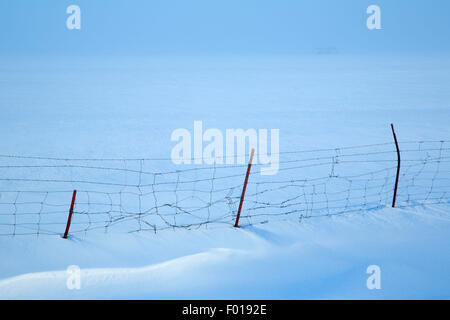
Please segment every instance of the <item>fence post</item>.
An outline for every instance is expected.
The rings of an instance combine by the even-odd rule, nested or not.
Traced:
[[[400,152],[396,135],[393,124],[391,124],[391,127],[394,138],[395,144],[396,146],[398,163],[397,168],[396,179],[395,183],[394,192],[393,198],[392,207],[395,208],[396,198],[398,185],[400,169],[401,158],[400,157]]]
[[[254,149],[252,149],[250,158],[247,170],[243,188],[240,200],[240,202],[238,211],[234,227],[238,228],[239,226],[239,220],[243,204],[245,194],[249,176],[251,168],[254,155]]]
[[[73,193],[70,209],[67,223],[65,231],[63,238],[66,239],[67,239],[68,234],[71,222],[71,220],[73,212],[76,196],[77,190],[74,190]]]

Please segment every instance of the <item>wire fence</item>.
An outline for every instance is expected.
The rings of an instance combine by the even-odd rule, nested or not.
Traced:
[[[235,221],[247,166],[244,159],[248,159],[248,154],[231,165],[216,163],[209,165],[175,165],[168,159],[72,159],[0,155],[0,236],[62,234],[66,226],[71,197],[74,189],[78,191],[71,225],[70,234],[85,233],[96,230],[104,232],[114,231],[123,232],[156,231],[166,229],[207,227],[214,224],[232,226]],[[331,149],[279,152],[277,161],[278,171],[276,175],[261,175],[260,170],[269,166],[256,159],[249,180],[242,213],[240,219],[242,225],[253,225],[281,219],[302,219],[351,213],[362,213],[386,207],[391,205],[397,166],[397,154],[393,142],[379,144]],[[400,141],[402,161],[397,197],[397,207],[403,208],[415,206],[449,203],[450,179],[450,141]]]

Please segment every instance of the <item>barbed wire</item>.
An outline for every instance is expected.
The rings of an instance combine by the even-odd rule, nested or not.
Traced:
[[[73,235],[96,230],[106,232],[127,232],[156,231],[167,229],[209,227],[215,225],[234,225],[247,164],[236,156],[232,164],[223,165],[224,157],[210,165],[174,165],[170,159],[157,158],[153,159],[74,159],[0,155],[0,236],[34,235],[58,235],[63,232],[66,225],[71,196],[74,189],[78,190],[70,231]],[[350,213],[365,213],[389,206],[391,202],[397,166],[397,154],[392,142],[377,144],[327,149],[282,152],[270,155],[278,155],[273,163],[260,163],[255,160],[248,184],[240,225],[262,224],[273,220],[288,219],[301,220],[309,218],[340,215]],[[450,181],[450,141],[400,141],[402,161],[397,198],[397,207],[402,208],[417,206],[449,203]],[[276,175],[262,175],[260,170],[271,170],[267,167],[275,167]]]

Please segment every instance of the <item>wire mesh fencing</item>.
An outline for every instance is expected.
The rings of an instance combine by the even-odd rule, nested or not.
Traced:
[[[208,165],[174,165],[170,159],[72,159],[0,155],[0,236],[63,234],[66,225],[73,189],[78,191],[71,225],[70,234],[86,233],[91,231],[110,232],[135,232],[182,228],[196,228],[213,225],[234,226],[247,166],[243,161],[230,165],[219,163]],[[391,205],[397,166],[397,154],[393,142],[379,144],[329,149],[293,151],[278,153],[278,172],[273,175],[262,175],[260,170],[269,166],[258,161],[258,151],[250,176],[240,221],[242,226],[263,223],[281,219],[299,220],[316,217],[368,212]],[[402,160],[397,197],[397,207],[402,208],[414,206],[449,203],[450,179],[450,141],[410,141],[400,143]]]

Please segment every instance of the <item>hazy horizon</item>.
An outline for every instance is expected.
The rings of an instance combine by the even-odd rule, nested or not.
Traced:
[[[449,39],[450,21],[447,17],[450,7],[449,1],[439,0],[429,2],[400,0],[396,1],[376,0],[378,1],[350,0],[338,2],[333,0],[303,1],[218,1],[193,0],[188,2],[179,0],[163,1],[106,1],[66,0],[58,1],[44,0],[37,2],[22,0],[4,0],[0,5],[0,54],[4,56],[13,55],[84,55],[201,54],[290,54],[335,51],[339,53],[415,53],[450,52],[450,43]],[[81,30],[70,30],[66,29],[67,9],[68,5],[78,5],[81,9]],[[367,7],[374,4],[381,8],[381,30],[370,30],[366,27]]]

